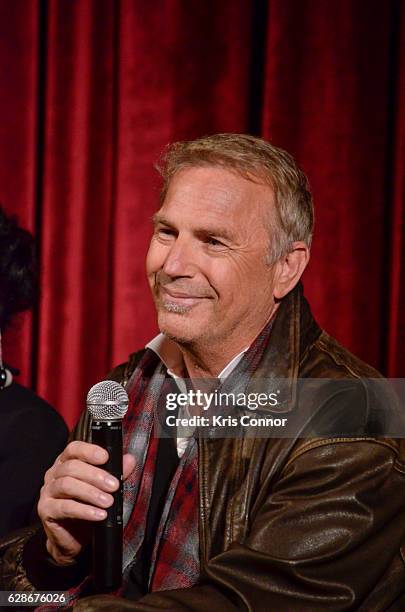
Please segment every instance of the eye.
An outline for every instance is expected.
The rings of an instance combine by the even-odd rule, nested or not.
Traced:
[[[159,237],[166,239],[175,236],[175,232],[173,229],[165,227],[157,227],[155,230],[155,234]]]
[[[225,246],[224,243],[217,239],[213,237],[207,237],[206,242],[207,245],[215,249],[225,248],[226,244]]]

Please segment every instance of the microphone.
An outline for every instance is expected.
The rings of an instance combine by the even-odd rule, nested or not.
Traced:
[[[109,592],[115,590],[121,586],[122,578],[123,517],[122,458],[123,454],[122,433],[122,420],[128,409],[128,396],[124,388],[118,383],[114,381],[102,381],[93,386],[89,391],[87,397],[87,408],[92,418],[91,431],[91,441],[107,450],[109,458],[103,468],[118,479],[120,483],[119,489],[113,493],[114,501],[112,506],[107,509],[107,517],[102,521],[94,523],[93,540],[93,579],[94,585],[98,592]]]

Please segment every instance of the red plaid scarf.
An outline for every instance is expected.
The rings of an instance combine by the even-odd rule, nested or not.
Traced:
[[[156,407],[165,381],[166,369],[160,361],[156,367],[156,355],[148,349],[127,386],[131,409],[124,423],[125,436],[124,441],[125,452],[129,452],[135,456],[136,462],[135,468],[124,486],[124,557],[123,561],[124,583],[140,549],[144,538],[155,467],[158,439],[153,434]],[[198,466],[196,441],[193,437],[180,461],[169,488],[157,533],[149,575],[149,591],[189,587],[197,582],[199,574],[198,499]]]

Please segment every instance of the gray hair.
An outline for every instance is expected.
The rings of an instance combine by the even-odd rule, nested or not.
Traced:
[[[177,142],[168,146],[165,150],[157,167],[163,178],[163,186],[161,192],[161,203],[164,200],[170,181],[176,173],[187,167],[210,166],[222,166],[254,182],[269,184],[274,191],[275,201],[275,212],[270,219],[270,250],[267,263],[273,263],[292,250],[292,242],[301,241],[310,247],[313,233],[314,219],[313,201],[307,177],[299,168],[291,155],[261,138],[248,135],[226,133],[213,135],[191,141]]]

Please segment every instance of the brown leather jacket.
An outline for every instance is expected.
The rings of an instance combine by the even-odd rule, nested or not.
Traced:
[[[232,611],[241,610],[274,612],[303,611],[397,611],[405,609],[405,567],[403,558],[405,537],[405,444],[399,440],[371,437],[363,432],[351,437],[319,436],[314,426],[314,436],[286,438],[199,439],[200,537],[201,576],[199,584],[189,589],[151,593],[136,602],[105,595],[84,598],[75,605],[75,610],[137,610],[147,612],[154,610]],[[292,414],[300,408],[294,397],[296,377],[356,380],[380,375],[349,353],[316,325],[299,286],[283,300],[277,314],[268,347],[255,377],[289,379],[291,400],[283,412]],[[3,589],[33,590],[22,561],[22,550],[30,534],[14,535],[14,543],[7,548],[3,563]],[[128,363],[113,371],[113,378],[125,382],[135,366],[137,358],[135,353]],[[85,417],[76,430],[76,437],[86,439],[88,423]],[[343,401],[341,416],[357,407]]]

